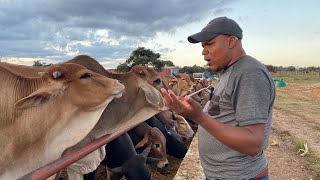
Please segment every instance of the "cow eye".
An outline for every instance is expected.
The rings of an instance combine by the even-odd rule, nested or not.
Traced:
[[[161,145],[157,143],[158,144],[154,144],[155,148],[160,148]]]
[[[91,73],[84,73],[80,78],[80,79],[89,78],[93,76]]]
[[[161,83],[161,80],[160,79],[156,79],[154,82],[154,83],[159,84]]]

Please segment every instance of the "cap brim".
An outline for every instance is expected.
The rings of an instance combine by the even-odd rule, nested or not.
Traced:
[[[205,32],[201,31],[201,32],[194,34],[188,37],[188,41],[191,43],[195,43],[204,42],[208,41],[218,36],[220,34],[212,34],[214,33]]]

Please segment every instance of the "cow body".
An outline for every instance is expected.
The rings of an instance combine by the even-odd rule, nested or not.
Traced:
[[[115,96],[119,97],[124,90],[124,86],[117,81],[93,72],[79,65],[65,63],[51,66],[48,68],[35,69],[31,67],[14,65],[6,63],[0,63],[0,152],[0,179],[15,179],[35,169],[60,157],[64,149],[75,144],[85,137],[95,125],[104,109]],[[38,71],[46,70],[43,76],[38,76]]]

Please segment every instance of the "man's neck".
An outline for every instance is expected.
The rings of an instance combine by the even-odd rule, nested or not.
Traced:
[[[235,53],[233,57],[232,58],[232,59],[229,63],[226,68],[223,69],[223,71],[224,71],[230,67],[238,61],[247,54],[244,52],[246,51],[242,50],[240,51],[236,51],[240,53]]]

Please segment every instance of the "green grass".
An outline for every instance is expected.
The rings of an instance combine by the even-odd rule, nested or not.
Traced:
[[[277,78],[282,79],[288,83],[311,83],[320,82],[320,74],[317,72],[304,73],[298,72],[277,72],[279,73],[274,73],[271,75],[275,78]]]
[[[320,123],[320,102],[317,98],[310,95],[307,93],[311,93],[312,87],[314,91],[315,89],[311,86],[316,83],[320,83],[320,77],[317,76],[317,74],[312,74],[307,77],[303,74],[287,73],[280,73],[277,78],[287,81],[288,87],[281,88],[277,88],[275,103],[275,108],[300,117],[306,120],[312,120]],[[272,75],[276,76],[277,74]]]

